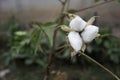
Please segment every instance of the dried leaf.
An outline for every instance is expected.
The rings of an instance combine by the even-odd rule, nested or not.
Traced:
[[[62,25],[61,28],[62,30],[68,32],[73,31],[73,29],[70,29],[72,28],[65,26],[67,25]]]
[[[96,17],[100,17],[98,16],[94,16],[92,17],[88,20],[87,25],[92,25],[95,20]]]
[[[84,42],[81,49],[81,51],[83,51],[84,52],[86,48],[86,44]]]
[[[72,53],[71,51],[71,58],[72,58],[77,54],[74,50]]]

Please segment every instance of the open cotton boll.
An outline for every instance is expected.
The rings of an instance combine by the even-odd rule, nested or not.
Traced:
[[[87,24],[83,19],[76,15],[75,14],[75,18],[71,20],[69,26],[76,31],[82,31],[85,27]]]
[[[69,32],[68,37],[68,41],[69,39],[70,44],[75,51],[76,52],[77,52],[81,49],[82,45],[82,40],[78,32],[72,31],[73,32]]]
[[[81,34],[82,38],[85,43],[89,43],[90,42],[94,39],[95,39],[95,38],[97,35],[99,31],[99,28],[96,26],[90,25],[89,24]]]

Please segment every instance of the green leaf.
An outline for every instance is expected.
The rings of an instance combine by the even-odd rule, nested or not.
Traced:
[[[99,45],[102,43],[102,39],[100,38],[96,40],[96,44]]]
[[[54,22],[49,23],[51,22],[47,23],[43,25],[39,25],[42,29],[43,31],[47,36],[49,40],[50,44],[51,47],[53,43],[53,32],[54,28],[58,25]]]
[[[30,39],[26,39],[22,41],[21,40],[20,45],[24,45],[23,46],[26,44],[30,43]]]
[[[112,61],[116,62],[114,63],[119,63],[119,57],[116,55],[111,55],[110,57]]]
[[[62,57],[65,58],[69,57],[70,55],[70,51],[71,50],[67,49]]]
[[[35,25],[34,24],[34,29],[32,33],[31,32],[31,36],[32,36],[30,40],[31,44],[34,48],[34,53],[36,54],[38,50],[39,48],[42,53],[43,51],[40,45],[41,37],[41,32],[42,32],[40,28],[41,27],[39,27]]]
[[[71,9],[67,11],[69,12],[67,13],[73,13],[77,12],[77,10]]]
[[[20,36],[24,36],[28,33],[25,31],[18,31],[14,33],[16,34],[14,35]]]
[[[106,42],[105,40],[104,45],[106,48],[110,48],[110,44],[107,40]]]
[[[44,24],[44,26],[48,26],[48,27],[56,25],[56,22],[48,22]]]
[[[53,28],[47,28],[45,27],[43,28],[48,37],[50,44],[52,47],[53,41]]]
[[[36,63],[37,63],[44,68],[46,66],[46,62],[42,60],[38,59],[37,58]]]
[[[33,27],[40,28],[43,32],[43,34],[44,32],[47,36],[51,47],[53,43],[53,32],[54,28],[58,25],[57,24],[56,22],[50,22],[46,23],[42,24],[44,23],[37,23],[33,25]]]

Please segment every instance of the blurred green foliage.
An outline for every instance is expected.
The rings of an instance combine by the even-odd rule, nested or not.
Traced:
[[[115,1],[120,3],[120,0],[117,0]]]
[[[109,30],[103,30],[100,32],[102,35],[106,35],[102,37],[98,39],[97,39],[89,45],[88,45],[87,49],[87,53],[89,53],[93,55],[99,55],[97,56],[95,57],[102,57],[103,60],[101,61],[106,61],[104,60],[109,61],[110,61],[114,63],[119,64],[120,62],[120,48],[119,50],[120,46],[120,38],[113,36],[112,33],[111,29]]]
[[[11,63],[20,64],[21,66],[21,63],[20,62],[22,62],[26,65],[31,65],[35,64],[39,65],[44,68],[46,67],[48,56],[50,55],[50,51],[53,43],[53,30],[57,27],[58,23],[58,22],[39,23],[35,23],[37,22],[28,25],[33,27],[28,30],[27,28],[26,30],[20,29],[21,24],[16,20],[14,16],[13,16],[1,27],[3,27],[7,30],[7,34],[8,44],[7,42],[9,49],[3,54],[5,61],[5,62],[7,65],[11,65]],[[86,53],[92,57],[94,57],[97,61],[104,62],[111,62],[119,65],[120,61],[120,39],[115,37],[116,36],[112,36],[112,32],[111,29],[109,30],[103,30],[99,32],[103,35],[105,34],[109,34],[108,35],[95,40],[91,43],[87,45]],[[59,35],[57,35],[57,40],[55,48],[55,54],[54,58],[59,60],[66,64],[66,60],[65,62],[66,58],[68,63],[69,63],[68,60],[71,60],[70,55],[71,51],[69,47],[65,48],[63,48],[57,49],[60,47],[66,44],[66,37],[65,39],[66,33],[60,30],[59,31]],[[37,76],[33,76],[35,71],[31,72],[31,69],[26,71],[26,68],[25,70],[21,71],[23,70],[18,71],[18,73],[12,74],[17,78],[15,79],[22,80],[31,79],[34,77],[35,80],[41,79],[42,76],[43,78],[43,73],[40,73],[40,75],[34,74]],[[82,73],[81,74],[77,76],[80,80],[97,79],[96,75],[98,75],[102,76],[105,75],[101,73],[99,75],[97,69],[95,71],[92,70],[93,66],[89,71],[89,69],[85,71],[82,69],[80,69]],[[77,56],[75,60],[72,61],[74,62],[78,61],[78,57],[80,59],[79,61],[83,63],[86,63],[85,59],[80,56],[80,57]],[[69,13],[73,13],[77,12],[77,10],[71,9],[68,10]],[[67,70],[70,71],[72,71],[71,74],[72,74],[71,76],[76,79],[76,74],[73,76],[73,71],[72,70]],[[69,24],[63,20],[61,25],[65,24]],[[99,2],[101,0],[95,0],[95,2]],[[116,0],[116,1],[120,2],[120,0]],[[95,76],[91,76],[94,74],[95,74]],[[58,66],[58,62],[56,65]],[[102,79],[106,79],[105,77]],[[35,70],[38,71],[38,70],[39,69]],[[79,69],[75,70],[78,71],[78,70]],[[107,1],[109,0],[104,0]],[[80,65],[83,66],[85,65]],[[56,61],[58,60],[54,60]],[[68,65],[67,68],[68,69]],[[72,67],[71,69],[73,69]],[[119,71],[118,69],[117,71]],[[93,71],[93,73],[91,72]],[[84,75],[85,74],[87,75]]]
[[[25,64],[29,65],[34,64],[38,64],[43,67],[47,64],[47,60],[50,53],[51,45],[52,47],[53,37],[53,31],[57,25],[57,22],[39,23],[33,23],[28,26],[32,26],[33,27],[29,30],[23,30],[19,28],[20,26],[20,24],[13,16],[5,25],[8,31],[8,39],[9,51],[4,54],[5,58],[6,64],[10,64],[12,62],[16,62],[16,60],[18,60],[23,61]],[[102,30],[100,33],[104,35],[105,34],[110,34],[107,36],[105,36],[101,38],[97,39],[93,42],[87,46],[86,53],[90,54],[91,56],[95,56],[97,60],[99,57],[101,57],[103,62],[106,61],[110,61],[114,63],[119,64],[120,62],[120,43],[120,39],[113,36],[112,35],[112,31],[110,30]],[[55,57],[61,59],[70,59],[70,49],[68,48],[62,48],[58,50],[57,49],[57,48],[66,44],[65,36],[66,36],[65,32],[59,30],[59,34],[57,37],[58,39],[56,43],[56,52]],[[83,62],[85,61],[83,60],[82,60]]]
[[[30,30],[23,30],[19,29],[20,25],[21,24],[17,24],[19,23],[15,21],[17,20],[12,17],[6,24],[6,25],[8,32],[8,46],[10,47],[9,51],[4,54],[6,61],[5,59],[6,63],[6,64],[10,64],[12,62],[16,61],[16,59],[18,59],[23,60],[25,64],[29,65],[35,63],[36,63],[42,66],[43,67],[45,67],[47,58],[48,52],[50,52],[50,48],[52,44],[52,34],[53,36],[52,26],[53,26],[57,25],[53,22],[44,24],[40,23],[39,24],[37,23],[32,24],[32,29]]]

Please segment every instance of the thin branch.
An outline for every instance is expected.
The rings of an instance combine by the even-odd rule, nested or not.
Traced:
[[[49,56],[48,63],[46,67],[46,71],[44,72],[46,72],[43,80],[48,80],[48,78],[50,74],[50,68],[53,61],[53,57],[55,52],[56,38],[57,32],[60,28],[59,24],[60,26],[63,22],[65,15],[63,15],[63,11],[64,12],[67,1],[68,0],[63,1],[65,2],[60,2],[62,3],[62,7],[60,16],[57,21],[58,21],[58,25],[56,26],[54,31],[53,34],[53,45],[51,49],[50,55]],[[60,1],[62,0],[58,0]]]
[[[68,45],[63,45],[59,47],[55,50],[59,50],[62,49],[66,47],[68,47]]]
[[[67,3],[67,0],[65,0],[62,5],[61,12],[59,18],[55,21],[59,23],[59,24],[63,23],[63,22],[65,15],[62,13],[65,12],[65,7]]]
[[[56,27],[54,31],[53,38],[53,45],[51,49],[51,52],[49,57],[48,62],[46,69],[46,74],[43,80],[48,80],[49,75],[50,73],[50,69],[52,62],[54,54],[55,49],[56,39],[57,32],[60,27]]]
[[[120,39],[120,37],[118,37],[112,34],[103,34],[105,35],[100,35],[101,38],[106,37],[113,37],[117,39]]]
[[[65,7],[67,3],[67,0],[63,1],[62,0],[58,0],[61,2],[62,6],[61,10],[61,14],[65,11]]]
[[[67,4],[66,11],[68,11],[70,4],[70,0],[67,0]]]
[[[89,56],[85,54],[85,53],[81,51],[80,54],[81,54],[85,57],[93,62],[102,68],[110,74],[115,78],[118,80],[120,80],[120,78],[107,68],[105,67],[101,64]]]
[[[111,0],[109,1],[101,2],[101,3],[90,6],[82,9],[76,10],[75,13],[87,10],[88,9],[96,7],[102,5],[109,3],[115,0]]]

